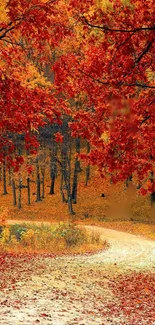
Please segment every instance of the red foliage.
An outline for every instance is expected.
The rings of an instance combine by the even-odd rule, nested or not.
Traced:
[[[9,132],[18,134],[25,133],[29,134],[45,123],[47,117],[51,123],[56,120],[61,125],[61,113],[60,106],[67,113],[71,114],[71,104],[74,100],[75,104],[80,103],[80,107],[73,109],[73,117],[72,130],[73,136],[82,136],[90,141],[93,150],[90,154],[90,161],[98,166],[103,176],[111,173],[113,182],[125,180],[135,172],[139,181],[145,180],[154,171],[155,151],[154,139],[155,135],[154,127],[155,119],[154,73],[155,69],[154,57],[155,53],[155,29],[154,25],[155,13],[154,0],[148,1],[136,1],[132,0],[127,4],[119,0],[110,1],[110,5],[105,8],[96,6],[96,0],[87,1],[83,3],[79,0],[64,2],[58,0],[54,1],[47,1],[35,0],[28,2],[19,0],[9,2],[7,6],[7,19],[0,23],[0,40],[3,44],[2,51],[2,61],[7,63],[10,67],[7,73],[4,68],[0,68],[1,109],[0,114],[1,119],[0,144],[1,154],[0,158],[2,162],[5,155],[10,155],[14,150],[14,145],[8,136]],[[29,56],[34,63],[38,57],[40,68],[50,65],[54,74],[54,90],[40,87],[23,87],[19,77],[11,77],[14,73],[24,69],[25,63],[29,62]],[[26,145],[32,149],[37,144],[34,139]],[[56,140],[62,142],[62,138],[56,135]],[[54,47],[54,60],[50,59]],[[152,186],[149,190],[154,188],[154,179],[152,179]]]
[[[145,179],[153,169],[155,159],[154,130],[155,118],[154,73],[155,67],[153,59],[155,52],[155,29],[154,25],[155,11],[153,0],[146,3],[145,1],[131,1],[129,5],[123,4],[122,1],[114,1],[105,9],[94,9],[96,1],[87,1],[85,4],[80,1],[70,1],[70,8],[77,20],[79,17],[79,28],[82,29],[84,40],[70,55],[63,54],[55,64],[55,81],[60,91],[64,93],[67,98],[74,96],[79,96],[83,104],[82,109],[77,112],[74,116],[75,122],[72,123],[72,132],[73,136],[80,135],[89,140],[94,148],[94,152],[90,155],[92,163],[97,165],[103,174],[113,174],[112,178],[114,182],[127,179],[132,173],[136,173],[139,180]],[[101,136],[107,132],[107,142]]]
[[[63,142],[63,138],[64,138],[62,134],[60,132],[56,132],[58,133],[55,133],[55,141],[58,142],[62,143]]]

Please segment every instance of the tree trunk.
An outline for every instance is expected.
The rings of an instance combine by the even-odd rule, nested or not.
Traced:
[[[30,196],[30,179],[28,176],[27,181],[27,189],[28,201],[28,205],[32,204],[31,203]]]
[[[86,168],[86,180],[85,185],[87,186],[90,179],[90,163],[89,163]],[[90,151],[90,145],[88,141],[87,142],[87,155]]]
[[[14,206],[17,205],[16,192],[15,180],[13,178],[12,181],[12,185],[13,199],[13,204]]]
[[[64,203],[68,202],[67,201],[64,194],[63,187],[64,181],[63,176],[63,172],[61,175],[60,189],[61,196],[62,198],[62,202]]]
[[[126,187],[128,188],[130,182],[132,182],[132,175],[128,177],[125,183]]]
[[[151,194],[151,205],[154,205],[155,203],[155,192],[154,190]],[[152,184],[154,181],[154,173],[153,170],[150,174],[150,179]]]
[[[73,215],[75,214],[73,210],[72,203],[71,183],[71,143],[69,135],[68,124],[68,119],[66,116],[63,121],[62,129],[64,137],[64,140],[62,144],[61,157],[61,171],[63,178],[64,185],[66,190],[67,198],[69,212],[72,216]]]
[[[0,165],[0,181],[2,181],[3,176],[2,165]]]
[[[77,196],[78,180],[78,173],[81,172],[80,161],[79,162],[78,157],[75,158],[74,169],[73,183],[72,190],[72,199],[74,204],[78,203],[77,202]],[[76,152],[78,154],[80,154],[80,138],[76,138],[75,142]]]
[[[36,159],[36,194],[37,192],[36,197],[36,202],[42,201],[41,200],[41,190],[40,186],[41,184],[40,179],[39,166],[38,159]]]
[[[55,177],[56,179],[55,173],[52,172],[51,175],[51,180],[50,189],[50,193],[48,194],[52,195],[55,194],[54,188],[55,186]]]
[[[10,167],[8,172],[9,176],[8,185],[11,185],[12,184],[11,179],[11,169]]]
[[[6,181],[6,157],[4,158],[3,169],[3,195],[7,195],[8,194],[7,190]]]
[[[22,198],[21,198],[22,184],[22,180],[21,176],[19,176],[18,187],[18,209],[21,209],[22,207],[22,203],[21,202]]]
[[[155,203],[155,192],[154,190],[151,194],[151,205],[154,205]]]
[[[77,202],[77,191],[78,181],[78,177],[77,164],[76,166],[77,162],[76,160],[75,162],[74,173],[73,180],[72,195],[72,199],[74,204],[78,203]],[[77,158],[76,159],[77,161]]]
[[[55,182],[57,174],[57,160],[56,162],[57,154],[57,147],[56,142],[55,144],[53,140],[52,149],[51,151],[50,149],[50,174],[51,180],[50,189],[50,193],[48,194],[53,195],[55,192]]]
[[[70,193],[68,196],[68,207],[70,215],[75,215],[75,211],[74,213],[72,202],[73,203],[72,199],[72,195]]]
[[[42,193],[41,197],[44,198],[45,198],[45,171],[43,171],[42,174]]]
[[[70,145],[67,151],[67,157],[66,155],[67,161],[67,167],[65,183],[67,188],[68,205],[68,207],[70,215],[75,215],[75,212],[73,210],[73,202],[71,190],[71,157],[72,153],[71,146],[71,142]],[[69,141],[67,143],[69,146]]]

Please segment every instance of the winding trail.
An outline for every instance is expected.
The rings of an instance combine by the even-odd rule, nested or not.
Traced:
[[[111,268],[114,264],[116,270],[116,265],[120,270],[120,272],[124,272],[126,270],[148,270],[155,269],[155,241],[149,240],[142,237],[123,232],[118,231],[104,228],[95,226],[94,227],[90,226],[85,226],[85,228],[91,231],[93,230],[95,233],[99,233],[102,239],[107,241],[110,245],[109,249],[101,253],[85,258],[81,257],[83,260],[83,262],[90,263],[103,264],[101,265]]]
[[[106,251],[95,254],[91,256],[64,256],[52,259],[47,257],[39,261],[31,261],[32,270],[27,281],[22,280],[16,283],[16,290],[6,290],[5,294],[7,301],[20,301],[18,310],[13,303],[8,306],[1,304],[0,309],[2,320],[2,325],[18,325],[22,324],[27,325],[39,324],[44,325],[121,325],[155,325],[155,320],[151,321],[143,318],[139,324],[134,320],[131,324],[120,310],[119,315],[112,311],[117,306],[118,302],[111,289],[114,277],[121,274],[142,271],[154,274],[155,270],[155,242],[141,237],[118,231],[95,226],[85,226],[86,229],[95,233],[100,233],[101,238],[109,243],[109,247]],[[2,300],[4,292],[1,292],[0,297]],[[8,223],[15,223],[14,220]]]
[[[122,269],[119,271],[123,272],[126,270],[148,270],[155,269],[155,241],[147,239],[141,236],[138,236],[123,232],[119,231],[96,226],[85,226],[81,226],[91,232],[98,234],[100,234],[100,238],[104,241],[105,240],[108,242],[110,247],[105,251],[89,256],[80,256],[74,257],[74,260],[78,262],[93,264],[100,264],[107,268],[114,266],[114,272],[116,267]],[[7,222],[8,224],[23,223],[23,222],[27,223],[41,225],[41,224],[48,225],[52,224],[49,222],[40,222],[38,221],[34,222],[30,221],[8,220]],[[67,256],[67,260],[72,260],[72,257]],[[59,259],[66,259],[66,257],[59,257]]]

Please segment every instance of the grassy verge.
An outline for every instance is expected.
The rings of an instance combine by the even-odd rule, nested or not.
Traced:
[[[6,225],[0,225],[0,250],[4,252],[12,252],[19,253],[23,252],[42,253],[49,253],[57,255],[66,254],[74,254],[93,253],[102,249],[105,249],[107,245],[106,242],[101,241],[99,234],[89,233],[87,231],[69,223],[62,223],[58,225],[45,225],[43,224],[39,225],[27,223],[20,224]]]

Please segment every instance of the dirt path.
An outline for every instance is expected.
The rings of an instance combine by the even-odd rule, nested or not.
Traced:
[[[135,317],[135,311],[133,311],[132,321],[128,319],[128,314],[124,314],[119,307],[119,300],[114,294],[112,288],[114,284],[114,279],[119,275],[136,271],[142,271],[154,274],[155,268],[155,242],[130,234],[94,226],[86,226],[87,229],[96,233],[100,233],[101,237],[109,242],[110,246],[108,250],[92,255],[94,256],[61,257],[53,259],[49,258],[34,259],[26,263],[27,270],[23,263],[22,276],[16,283],[15,287],[8,287],[0,293],[1,303],[0,309],[2,325],[18,325],[22,324],[27,325],[39,324],[48,325],[124,325],[155,325],[155,320],[145,318],[142,314],[138,313],[138,318]],[[25,280],[25,275],[28,269],[29,275]]]
[[[155,267],[155,241],[149,240],[142,237],[118,231],[96,226],[85,226],[86,229],[90,231],[95,233],[99,233],[102,240],[106,240],[110,245],[109,249],[103,252],[86,257],[85,256],[81,256],[74,258],[78,261],[82,261],[80,262],[92,265],[90,264],[100,264],[107,268],[112,270],[114,265],[114,273],[116,268],[122,272],[129,270],[149,270]],[[50,222],[39,222],[24,221],[27,223],[31,223],[39,225],[43,224],[50,225]],[[21,223],[17,220],[8,220],[7,224]],[[72,259],[72,257],[67,257],[68,260]],[[67,258],[61,257],[62,260]],[[23,223],[23,221],[20,222]]]
[[[95,226],[94,227],[90,226],[86,226],[86,229],[91,230],[93,229],[94,232],[100,233],[102,240],[106,239],[110,245],[109,249],[102,253],[96,254],[91,257],[87,257],[87,260],[83,259],[83,264],[86,260],[86,263],[94,263],[103,265],[104,267],[112,269],[114,264],[114,272],[117,267],[121,272],[128,270],[148,270],[155,269],[155,242],[142,237],[114,230],[104,228]]]

